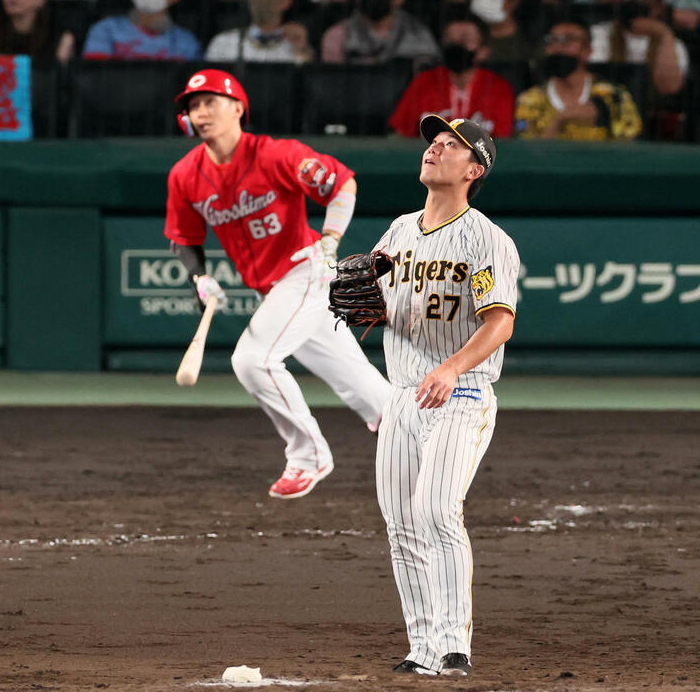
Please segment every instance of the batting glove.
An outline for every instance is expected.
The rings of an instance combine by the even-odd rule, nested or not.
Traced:
[[[310,281],[320,288],[329,283],[331,279],[335,277],[335,271],[334,266],[337,260],[337,251],[339,240],[333,236],[326,234],[313,244],[305,247],[295,253],[291,257],[291,261],[298,261],[308,259],[311,264],[311,270]]]
[[[212,277],[207,274],[193,277],[196,287],[198,296],[201,302],[205,305],[210,297],[215,296],[217,299],[217,310],[225,308],[228,303],[227,297],[220,284]]]

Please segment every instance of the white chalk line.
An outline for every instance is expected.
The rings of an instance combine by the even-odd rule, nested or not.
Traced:
[[[59,537],[48,539],[29,538],[19,539],[0,539],[0,548],[35,548],[48,549],[111,546],[125,546],[137,544],[214,540],[228,537],[216,532],[208,532],[194,535],[182,534],[169,535],[161,534],[114,534],[104,538],[96,537],[86,537],[72,538]],[[253,538],[307,537],[330,538],[338,536],[368,539],[376,537],[377,533],[372,531],[333,529],[329,530],[313,529],[302,529],[294,531],[254,531],[247,534]],[[660,509],[657,505],[636,506],[628,504],[622,504],[610,506],[586,506],[578,504],[566,505],[556,504],[551,510],[557,514],[569,514],[576,518],[592,514],[603,514],[616,510],[627,512],[650,512]],[[555,531],[561,527],[570,529],[578,527],[574,521],[550,516],[550,518],[528,520],[524,525],[495,527],[496,531],[519,532],[529,532],[533,533]],[[610,527],[631,530],[660,527],[659,521],[638,521],[628,520],[623,522],[613,522]],[[21,558],[3,558],[10,561],[21,561]],[[519,503],[512,499],[510,505],[515,506]],[[115,524],[116,528],[124,524]],[[539,508],[544,509],[543,503]]]
[[[661,508],[655,505],[636,506],[627,504],[608,506],[586,506],[578,504],[566,505],[557,504],[552,509],[554,514],[570,514],[577,518],[592,514],[604,514],[617,510],[628,512],[651,512]],[[524,533],[529,532],[536,533],[540,532],[555,531],[561,527],[568,528],[577,528],[578,526],[575,521],[557,516],[552,517],[550,512],[550,518],[528,520],[524,526],[514,526],[498,527],[496,531],[504,530],[508,532]],[[645,528],[658,528],[660,525],[659,521],[628,521],[614,521],[610,523],[610,528],[620,528],[630,530]],[[511,499],[511,506],[516,506],[517,502]],[[539,507],[544,508],[543,502]]]
[[[142,534],[130,535],[122,534],[112,535],[105,538],[93,537],[75,538],[71,539],[58,537],[44,540],[35,538],[17,539],[8,539],[0,540],[0,547],[38,547],[46,549],[64,547],[109,546],[122,545],[140,543],[184,541],[193,538],[197,540],[218,538],[218,533],[208,533],[191,536],[182,534],[178,535],[156,535]]]
[[[292,537],[305,536],[318,537],[325,538],[339,536],[366,538],[372,538],[376,536],[376,531],[340,530],[303,529],[295,531],[287,531],[289,530],[275,532],[265,531],[267,532],[259,531],[250,534],[257,537],[273,538],[294,536]]]
[[[186,534],[169,535],[159,534],[114,534],[104,538],[96,537],[89,537],[71,538],[59,537],[48,539],[29,538],[19,539],[0,539],[0,548],[19,547],[35,547],[47,549],[66,547],[83,547],[110,546],[163,542],[182,542],[190,540],[212,540],[226,537],[215,531],[201,534],[190,535]],[[365,532],[354,530],[334,530],[303,529],[294,531],[265,532],[261,531],[249,532],[249,536],[254,538],[309,537],[330,538],[338,536],[364,538],[373,538],[377,533],[373,531]]]
[[[342,684],[346,686],[354,682],[353,680],[294,680],[279,678],[263,678],[262,680],[253,682],[242,682],[238,683],[234,682],[214,681],[197,681],[186,686],[190,687],[221,688],[255,688],[275,685],[293,687],[298,687],[323,684],[330,685],[338,685]],[[509,690],[501,689],[497,690],[493,689],[486,692],[518,692],[514,689]],[[356,682],[367,682],[367,680],[359,680]]]
[[[339,682],[345,682],[347,681],[311,680],[295,680],[280,678],[264,678],[260,681],[248,682],[210,681],[199,681],[189,684],[188,687],[213,687],[236,688],[255,688],[274,685],[282,686],[297,687],[322,684],[333,684]]]

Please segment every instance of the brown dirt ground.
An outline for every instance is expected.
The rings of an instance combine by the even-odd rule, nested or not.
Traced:
[[[255,409],[117,408],[0,408],[0,691],[91,690],[162,692],[208,689],[228,665],[260,666],[265,677],[324,682],[295,689],[368,691],[424,689],[551,691],[700,689],[700,511],[700,413],[500,412],[494,440],[469,493],[465,515],[475,554],[474,676],[467,681],[398,676],[390,671],[406,652],[406,640],[382,521],[375,498],[373,467],[374,439],[348,410],[321,409],[317,415],[336,455],[336,471],[305,499],[284,502],[267,498],[267,487],[283,468],[282,446],[264,415]]]

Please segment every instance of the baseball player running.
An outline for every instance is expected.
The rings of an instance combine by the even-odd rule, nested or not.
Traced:
[[[352,171],[330,156],[319,154],[298,141],[257,136],[241,131],[250,116],[246,92],[233,76],[223,71],[206,69],[194,74],[175,101],[182,109],[179,124],[191,136],[197,134],[204,140],[173,166],[169,176],[165,234],[171,241],[171,249],[183,262],[203,304],[214,294],[224,304],[227,298],[218,282],[206,273],[203,245],[208,224],[237,268],[244,282],[262,295],[262,301],[239,340],[232,356],[232,366],[240,382],[258,400],[285,442],[286,467],[281,477],[268,490],[273,498],[294,498],[304,496],[334,469],[331,451],[306,403],[298,385],[286,368],[283,360],[292,354],[309,370],[326,381],[348,406],[358,413],[372,431],[376,431],[389,389],[388,383],[368,361],[348,327],[336,324],[327,307],[327,283],[340,239],[348,226],[355,206],[356,186]],[[306,195],[327,208],[321,235],[308,226],[305,208]]]
[[[402,604],[410,646],[408,656],[393,669],[403,673],[465,675],[471,670],[472,606],[472,552],[463,521],[463,501],[493,434],[497,406],[491,384],[499,378],[505,342],[511,337],[515,313],[519,259],[515,244],[502,230],[468,203],[493,168],[497,149],[486,131],[474,122],[460,119],[449,122],[430,114],[421,121],[421,132],[429,145],[423,156],[420,179],[428,191],[424,210],[398,217],[376,246],[394,258],[393,269],[379,279],[388,306],[384,345],[391,392],[379,433],[377,453],[377,497],[387,524],[393,570]]]

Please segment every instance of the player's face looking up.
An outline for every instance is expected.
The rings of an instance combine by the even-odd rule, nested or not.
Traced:
[[[206,92],[194,95],[189,99],[188,110],[191,121],[200,137],[205,140],[212,140],[229,133],[236,128],[240,128],[240,120],[245,110],[241,101],[225,96]]]
[[[471,149],[455,135],[448,132],[439,132],[423,155],[420,177],[420,181],[430,189],[443,186],[461,186],[481,176],[484,172],[484,167],[477,162]]]

